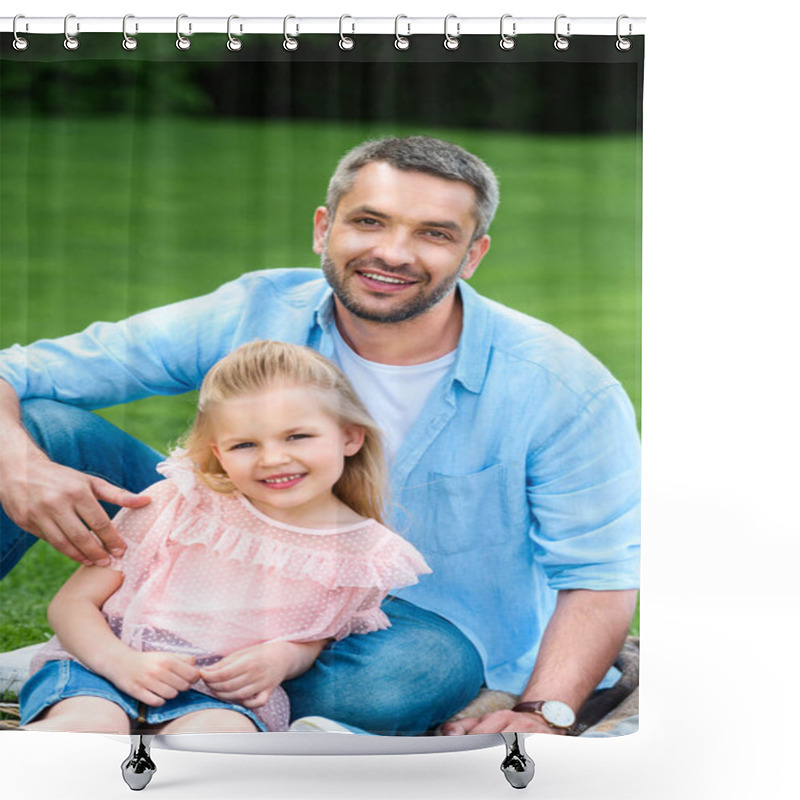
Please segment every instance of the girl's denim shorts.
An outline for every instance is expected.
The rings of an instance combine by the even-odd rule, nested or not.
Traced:
[[[48,708],[61,700],[74,697],[85,696],[99,697],[120,706],[136,725],[159,725],[192,712],[207,709],[227,709],[236,711],[248,717],[260,731],[267,731],[266,727],[251,710],[241,705],[229,703],[191,689],[180,693],[160,706],[152,707],[117,689],[113,684],[74,661],[68,660],[48,661],[25,683],[20,693],[21,726],[30,723]]]

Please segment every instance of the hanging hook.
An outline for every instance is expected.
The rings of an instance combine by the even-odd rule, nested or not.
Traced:
[[[29,45],[28,40],[18,35],[17,28],[17,21],[20,19],[25,19],[25,15],[18,14],[13,19],[12,27],[13,35],[13,48],[18,51],[23,51],[27,49]],[[28,27],[26,22],[26,32]]]
[[[243,45],[242,40],[232,35],[231,24],[234,19],[239,19],[238,15],[232,15],[228,17],[227,26],[227,34],[228,40],[226,45],[229,51],[235,52],[241,50]],[[240,34],[242,31],[242,27],[240,24]]]
[[[561,35],[559,32],[559,20],[568,18],[565,14],[560,14],[555,17],[554,28],[554,33],[555,37],[554,46],[558,51],[564,51],[569,48],[570,44],[568,37],[571,35],[571,24],[567,22],[567,32],[566,37]]]
[[[410,23],[407,22],[407,29],[406,36],[401,36],[399,32],[399,22],[402,18],[408,20],[406,15],[401,14],[395,17],[395,40],[394,45],[397,50],[405,50],[409,49],[411,43],[409,38],[411,35]]]
[[[191,40],[181,34],[180,25],[183,18],[188,18],[188,14],[178,14],[176,21],[176,47],[180,50],[188,50],[191,45]],[[189,31],[191,34],[191,22],[189,25]]]
[[[63,45],[65,49],[73,51],[79,47],[79,43],[78,39],[70,35],[68,31],[68,24],[70,19],[76,18],[76,14],[66,14],[64,21],[64,37],[65,37]],[[76,24],[76,33],[80,30],[78,22]]]
[[[512,21],[512,32],[510,36],[506,34],[504,30],[505,20],[513,18],[513,15],[509,14],[505,14],[501,17],[500,24],[500,47],[505,50],[512,50],[515,46],[515,39],[512,37],[516,36],[516,23]]]
[[[135,19],[134,15],[128,14],[123,17],[122,28],[123,39],[122,42],[122,46],[125,50],[130,51],[134,50],[138,47],[138,42],[135,38],[128,35],[127,30],[127,21],[130,19]],[[135,29],[138,33],[138,22],[135,26]]]
[[[622,36],[621,33],[621,20],[630,18],[626,15],[621,15],[617,18],[616,29],[617,40],[615,45],[618,50],[624,52],[630,50],[632,45],[631,40]],[[632,25],[629,21],[628,26],[628,35],[632,35]]]
[[[452,51],[457,49],[460,45],[459,37],[460,33],[460,23],[455,14],[449,14],[445,17],[444,24],[444,36],[445,36],[443,44],[445,48]],[[448,26],[450,19],[456,19],[456,35],[451,35],[448,31]]]
[[[353,38],[349,36],[345,36],[343,32],[343,24],[345,19],[353,19],[349,14],[345,14],[340,17],[339,24],[339,37],[340,35],[339,45],[340,49],[348,51],[353,49],[355,45],[355,42]],[[355,33],[355,23],[351,21],[351,33]]]
[[[287,15],[284,19],[283,29],[284,37],[283,48],[288,51],[293,51],[297,49],[299,45],[298,39],[289,36],[287,31],[288,21],[291,20],[296,20],[296,17],[292,15]],[[299,25],[297,22],[295,34],[299,34]]]

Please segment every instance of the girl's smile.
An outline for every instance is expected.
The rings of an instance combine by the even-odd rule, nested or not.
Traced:
[[[234,486],[259,510],[277,520],[306,527],[339,525],[344,515],[352,519],[353,513],[334,496],[332,489],[342,474],[345,458],[358,452],[363,442],[364,430],[358,426],[341,424],[327,408],[323,392],[303,386],[280,385],[217,403],[210,412],[214,438],[213,451]]]

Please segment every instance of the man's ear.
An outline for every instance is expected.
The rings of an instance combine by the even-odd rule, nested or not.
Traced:
[[[344,435],[345,439],[344,446],[344,455],[351,456],[359,452],[363,445],[365,437],[365,429],[359,425],[346,425],[344,428]]]
[[[327,233],[331,220],[328,210],[325,206],[320,206],[315,210],[314,215],[313,251],[318,255],[322,253]]]
[[[467,260],[463,268],[460,276],[464,279],[469,279],[474,273],[482,259],[488,251],[490,246],[490,238],[488,234],[484,234],[471,244],[467,254]]]

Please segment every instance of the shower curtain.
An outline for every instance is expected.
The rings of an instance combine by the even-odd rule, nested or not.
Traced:
[[[478,660],[480,680],[463,688],[464,696],[420,727],[365,722],[392,687],[373,686],[362,698],[366,714],[341,721],[353,730],[402,735],[441,732],[443,723],[507,713],[509,721],[532,718],[560,734],[613,735],[637,730],[638,606],[629,624],[612,626],[620,652],[577,706],[568,690],[541,697],[526,691],[548,627],[558,600],[638,589],[638,456],[634,434],[640,417],[641,141],[644,40],[620,50],[615,35],[572,37],[564,49],[550,35],[518,36],[507,50],[492,36],[464,36],[452,50],[437,36],[412,36],[404,49],[393,36],[358,35],[347,49],[336,35],[302,34],[296,49],[282,47],[280,36],[250,36],[228,49],[224,35],[193,36],[190,49],[176,48],[173,35],[143,35],[135,49],[122,49],[119,34],[85,34],[73,50],[59,36],[35,37],[24,51],[3,33],[0,81],[2,200],[0,215],[2,376],[20,396],[85,407],[162,454],[169,452],[194,417],[201,368],[180,362],[181,331],[137,328],[137,338],[115,352],[109,338],[97,344],[113,362],[127,348],[133,372],[168,339],[176,343],[165,370],[190,373],[159,393],[139,374],[137,387],[105,387],[86,400],[75,372],[87,340],[62,340],[100,321],[115,323],[146,311],[211,294],[224,284],[241,287],[242,304],[253,290],[241,275],[266,275],[281,324],[265,324],[263,336],[312,346],[342,364],[338,351],[326,351],[318,290],[319,247],[312,251],[312,220],[325,201],[328,182],[342,155],[368,140],[425,136],[454,144],[488,164],[500,183],[500,203],[479,268],[454,290],[461,338],[389,461],[391,495],[390,527],[416,547],[432,570],[415,584],[391,592],[390,603],[409,603],[455,628]],[[46,606],[77,564],[44,542],[34,548],[3,553],[11,570],[0,586],[3,611],[0,655],[9,724],[31,652],[52,636]],[[429,237],[452,237],[449,219],[419,219],[405,206],[401,213]],[[359,212],[388,229],[391,215],[371,201]],[[420,277],[425,272],[394,273],[385,256],[369,262],[383,280],[395,273]],[[402,173],[440,181],[429,165]],[[215,313],[223,295],[193,313]],[[224,333],[238,345],[235,323]],[[470,237],[442,247],[471,246]],[[299,701],[303,718],[316,712]],[[542,701],[558,704],[548,717]],[[111,382],[101,369],[92,380]]]

